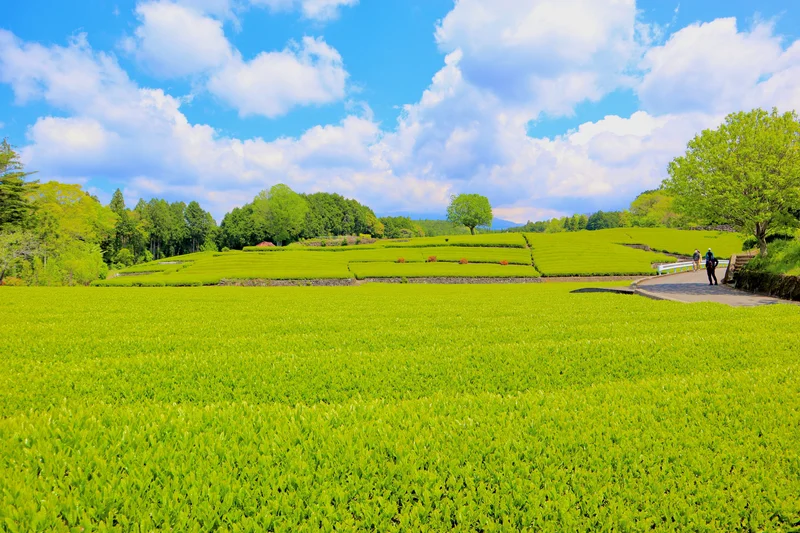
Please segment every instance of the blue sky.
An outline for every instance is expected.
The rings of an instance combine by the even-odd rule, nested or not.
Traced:
[[[217,217],[275,183],[286,183],[299,192],[334,191],[367,203],[380,214],[412,213],[442,216],[450,193],[477,192],[488,195],[498,217],[520,222],[571,213],[625,207],[639,191],[657,186],[670,162],[697,131],[717,125],[728,112],[757,107],[800,108],[800,9],[787,0],[686,2],[617,0],[90,0],[74,3],[31,0],[15,5],[0,22],[0,135],[9,137],[39,178],[78,182],[105,200],[119,186],[132,206],[138,198],[197,199]]]

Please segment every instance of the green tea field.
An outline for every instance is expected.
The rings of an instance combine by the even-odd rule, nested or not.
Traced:
[[[692,255],[693,249],[713,247],[719,257],[728,257],[742,249],[742,237],[736,234],[706,231],[687,231],[653,228],[620,228],[620,229],[549,234],[528,234],[512,233],[453,236],[382,241],[367,245],[311,248],[295,245],[284,248],[265,248],[249,247],[242,251],[196,253],[138,265],[122,270],[119,277],[96,282],[100,286],[161,286],[216,285],[223,280],[247,280],[254,279],[279,280],[453,277],[458,278],[533,278],[541,276],[655,275],[654,264],[674,262],[676,257],[664,254]],[[661,252],[632,248],[631,244],[648,247]]]
[[[674,262],[674,258],[664,254],[691,256],[696,248],[704,255],[710,247],[718,257],[727,258],[733,254],[741,252],[743,239],[739,234],[704,231],[690,231],[662,228],[619,228],[605,230],[547,234],[525,234],[530,245],[536,268],[545,276],[604,275],[620,274],[649,275],[653,273],[652,264],[656,262]],[[629,245],[647,245],[653,252],[635,248]]]
[[[800,308],[786,304],[742,309],[706,303],[689,305],[614,294],[571,294],[577,284],[463,286],[367,284],[359,287],[81,289],[77,288],[5,288],[0,295],[0,526],[3,531],[646,531],[796,531],[800,524]],[[282,252],[234,256],[289,256]],[[322,257],[338,257],[341,252],[315,252]]]

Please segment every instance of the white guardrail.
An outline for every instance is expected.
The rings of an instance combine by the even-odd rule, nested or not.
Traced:
[[[687,262],[681,262],[669,264],[658,265],[657,270],[659,276],[666,273],[675,273],[685,271],[692,270],[693,266],[693,262],[689,261]],[[719,260],[718,267],[727,267],[729,264],[729,260]],[[706,264],[706,260],[701,260],[701,268],[704,269]]]

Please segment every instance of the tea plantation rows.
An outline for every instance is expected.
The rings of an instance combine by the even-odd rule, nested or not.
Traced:
[[[635,244],[674,254],[691,255],[694,249],[713,247],[719,257],[728,257],[742,249],[742,237],[734,234],[705,231],[686,231],[658,228],[622,228],[611,230],[548,234],[507,233],[409,239],[353,246],[306,247],[296,244],[283,248],[246,248],[244,252],[198,253],[134,266],[122,271],[121,276],[94,283],[101,286],[152,286],[217,285],[223,280],[256,279],[285,280],[424,277],[453,277],[532,278],[542,276],[637,275],[654,275],[653,263],[672,263],[676,257],[625,245]]]
[[[785,305],[738,309],[712,304],[685,305],[610,294],[569,294],[575,284],[501,286],[368,285],[344,288],[239,288],[108,290],[10,288],[0,302],[0,487],[0,523],[6,531],[330,531],[334,530],[479,531],[795,531],[800,524],[800,366],[798,355],[800,308]]]

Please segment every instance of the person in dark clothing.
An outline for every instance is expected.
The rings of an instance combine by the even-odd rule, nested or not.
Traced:
[[[709,285],[718,285],[715,270],[719,262],[714,255],[710,247],[705,256],[707,274],[709,281]]]

